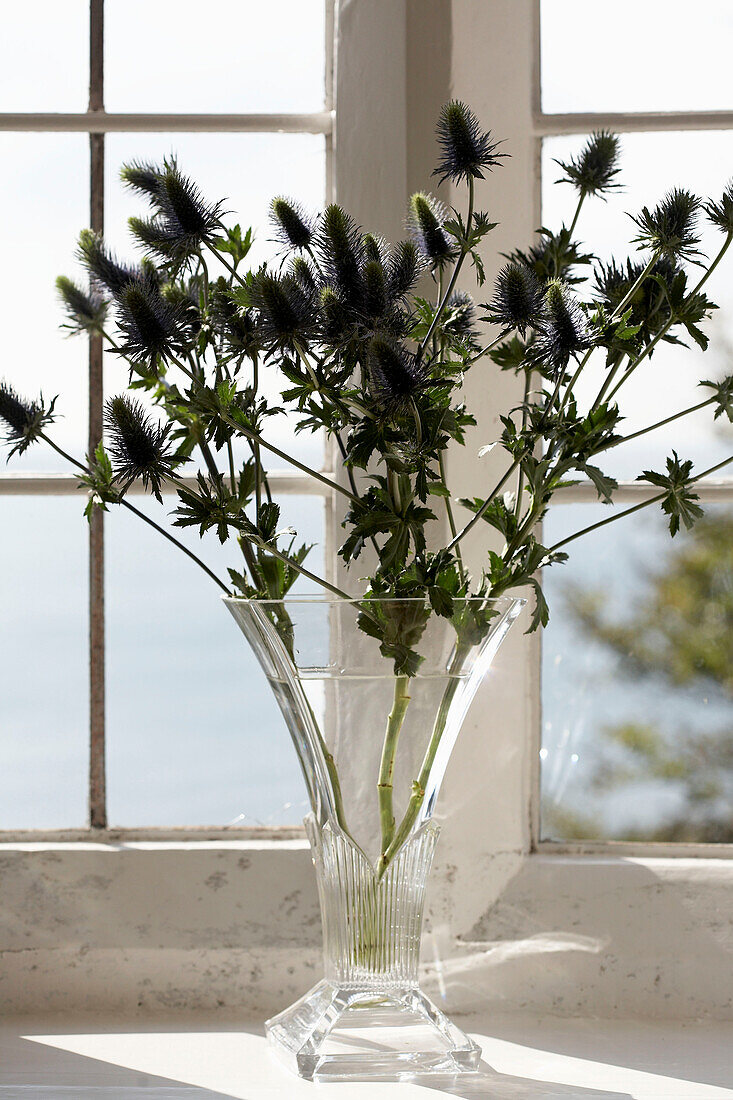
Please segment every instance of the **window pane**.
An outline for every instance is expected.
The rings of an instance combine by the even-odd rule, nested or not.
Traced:
[[[88,716],[87,691],[87,529],[81,497],[0,497],[0,601],[0,828],[58,828],[83,826],[86,814],[87,738]]]
[[[205,6],[173,0],[107,0],[105,7],[105,97],[107,110],[127,112],[214,112],[236,113],[320,110],[324,101],[325,0],[271,0],[266,5],[248,0],[207,0]]]
[[[243,229],[252,226],[257,239],[243,267],[257,268],[264,260],[272,259],[277,250],[268,216],[269,202],[277,194],[293,195],[311,212],[323,208],[325,193],[325,142],[322,136],[273,134],[110,134],[107,139],[106,237],[122,256],[131,256],[132,243],[126,226],[129,215],[146,213],[145,205],[118,182],[121,164],[134,159],[158,161],[174,151],[183,171],[197,182],[206,198],[212,201],[224,198],[228,224],[240,223]],[[319,468],[323,465],[324,448],[321,434],[302,433],[296,436],[291,425],[283,418],[273,418],[267,425],[267,439],[293,454],[302,461]],[[127,373],[123,364],[113,356],[106,356],[106,382],[108,392],[118,392],[126,385]],[[261,391],[272,401],[287,384],[275,369],[260,372]],[[210,270],[212,278],[225,272],[212,257]],[[268,468],[282,468],[286,463],[275,457]]]
[[[63,3],[53,0],[26,0],[22,3],[5,3],[2,8],[2,34],[0,38],[0,112],[78,112],[87,110],[89,79],[89,5],[81,0]]]
[[[733,843],[733,507],[706,505],[706,515],[693,530],[671,539],[661,512],[654,506],[589,535],[570,546],[571,561],[546,571],[542,582],[550,605],[550,621],[543,638],[542,834],[545,839],[625,839]],[[543,531],[547,546],[609,514],[601,505],[566,505],[551,507]]]
[[[582,0],[541,0],[542,75],[542,103],[545,112],[652,111],[733,110],[730,76],[729,44],[733,33],[733,10],[728,0],[701,0],[692,7],[684,0],[615,0],[612,7]]]
[[[110,514],[107,530],[108,693],[108,785],[110,822],[124,826],[299,824],[306,813],[304,784],[285,725],[260,668],[220,598],[219,590],[198,567],[138,519],[119,509]],[[300,541],[319,543],[307,560],[317,574],[323,569],[324,503],[320,497],[282,496],[283,526],[294,525]],[[212,531],[201,544],[195,532],[175,533],[225,579],[227,565],[239,568],[240,552],[233,539],[221,547]],[[135,502],[164,524],[164,511],[153,502]],[[297,591],[314,591],[309,581]],[[174,507],[172,499],[166,498],[166,509]]]
[[[683,133],[643,133],[622,135],[622,191],[612,194],[608,202],[588,199],[582,208],[576,235],[606,262],[613,256],[622,263],[628,254],[637,261],[646,255],[628,244],[636,229],[628,216],[656,203],[672,185],[687,187],[699,195],[719,198],[729,177],[733,156],[733,132],[691,132]],[[733,261],[725,257],[704,290],[720,307],[706,327],[712,343],[705,354],[687,338],[690,348],[662,344],[621,389],[617,398],[624,416],[623,431],[627,435],[703,400],[709,393],[697,386],[702,379],[718,379],[730,373],[731,346],[733,342]],[[708,408],[607,453],[599,464],[615,477],[634,479],[645,468],[658,468],[674,446],[683,458],[693,458],[698,469],[712,465],[732,452],[733,437],[729,423],[718,418],[714,425]],[[553,159],[567,160],[586,140],[585,136],[547,139],[543,146],[543,224],[555,229],[571,221],[575,207],[574,190],[566,185],[553,185],[559,174]],[[596,351],[576,387],[580,401],[588,403],[595,396],[605,376],[604,355]],[[723,235],[701,219],[703,250],[713,257],[724,242]],[[699,268],[689,267],[689,280],[693,286],[701,274]]]
[[[88,138],[81,134],[1,133],[0,157],[6,166],[3,185],[4,210],[11,213],[3,222],[3,250],[7,261],[0,266],[0,298],[3,303],[3,364],[1,373],[21,393],[33,398],[41,389],[46,399],[61,395],[56,407],[61,416],[51,433],[59,444],[76,454],[85,454],[87,442],[88,346],[84,338],[66,339],[60,327],[64,320],[55,289],[55,278],[61,273],[80,279],[80,270],[73,260],[79,229],[89,223]],[[30,448],[24,456],[11,459],[9,470],[62,470],[68,467],[51,449],[41,443]]]

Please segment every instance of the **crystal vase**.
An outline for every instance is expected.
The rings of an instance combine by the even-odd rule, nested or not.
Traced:
[[[511,598],[454,600],[450,619],[433,614],[422,599],[354,601],[317,597],[290,597],[278,602],[224,599],[261,664],[287,723],[304,775],[311,806],[305,822],[317,878],[323,930],[324,978],[299,1000],[266,1023],[268,1039],[290,1067],[302,1077],[346,1080],[476,1070],[480,1049],[419,989],[418,968],[426,887],[439,831],[432,815],[450,754],[472,699],[524,601]]]

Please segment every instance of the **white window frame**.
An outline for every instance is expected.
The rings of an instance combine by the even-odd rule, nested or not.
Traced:
[[[91,225],[103,230],[104,134],[111,132],[308,132],[326,136],[326,200],[337,197],[360,222],[395,240],[404,230],[404,206],[409,192],[430,185],[435,117],[442,101],[454,94],[469,101],[512,151],[509,167],[492,175],[486,189],[502,223],[493,236],[487,266],[489,281],[500,262],[500,253],[530,239],[541,218],[541,148],[544,137],[609,128],[620,132],[733,128],[733,112],[615,113],[546,114],[542,112],[540,89],[540,0],[453,0],[452,4],[426,6],[403,0],[341,5],[326,0],[326,62],[324,111],[308,114],[109,114],[103,107],[103,0],[90,0],[90,96],[88,112],[74,114],[0,113],[0,131],[87,132],[90,138]],[[468,844],[475,859],[508,844],[513,851],[571,854],[733,855],[733,845],[663,844],[628,842],[560,842],[540,840],[541,637],[521,637],[518,629],[500,658],[500,674],[514,685],[509,693],[493,684],[485,696],[501,741],[500,726],[513,730],[513,765],[491,793],[492,811],[476,800],[472,805],[473,834],[485,838]],[[106,811],[104,743],[104,517],[98,512],[90,530],[90,707],[89,826],[78,830],[0,830],[0,842],[173,839],[290,839],[303,837],[300,827],[252,827],[109,828]],[[472,712],[448,773],[446,805],[450,804],[451,791],[475,782],[477,758],[486,777],[492,772],[480,699]],[[326,512],[325,557],[330,574],[336,576],[340,506],[326,486],[297,471],[274,471],[269,476],[278,494],[309,494],[323,498]],[[491,439],[500,413],[518,397],[515,380],[506,374],[492,378],[492,388],[479,384],[475,371],[468,383],[468,398],[487,439]],[[0,472],[0,495],[60,495],[80,492],[74,474],[13,474]],[[472,445],[448,456],[449,479],[463,494],[480,493],[492,476],[491,459],[478,465]],[[90,342],[90,446],[101,432],[101,348]],[[733,501],[733,480],[718,479],[701,486],[702,501]],[[581,484],[561,490],[563,504],[597,499],[592,484]],[[637,502],[653,490],[632,482],[619,485],[617,503]],[[330,478],[344,477],[332,450],[324,461]],[[465,554],[480,568],[482,547],[469,541]]]
[[[82,113],[0,113],[0,131],[45,133],[78,132],[89,134],[90,152],[89,190],[90,198],[90,228],[104,232],[105,134],[118,132],[255,133],[299,133],[325,135],[325,193],[328,202],[333,197],[333,136],[335,115],[333,89],[334,0],[322,0],[325,6],[325,62],[323,111],[307,113],[210,114],[190,113],[108,113],[104,108],[104,0],[89,0],[89,109]],[[0,830],[0,842],[58,840],[167,838],[188,834],[201,840],[222,836],[289,837],[303,833],[300,829],[248,827],[219,829],[188,827],[169,829],[108,827],[106,784],[105,639],[104,577],[105,573],[104,514],[96,510],[89,525],[89,715],[88,822],[87,828],[42,830],[30,829]],[[16,473],[0,472],[0,495],[47,496],[78,494],[84,491],[74,473]],[[92,454],[102,434],[103,396],[102,353],[101,338],[89,339],[89,382],[88,449]],[[324,497],[326,529],[332,528],[332,496],[325,485],[294,469],[270,471],[269,483],[277,495],[297,494]],[[333,478],[334,455],[330,448],[324,459],[325,475]],[[181,479],[183,484],[195,488],[195,476]],[[135,495],[145,491],[139,483],[128,490]]]

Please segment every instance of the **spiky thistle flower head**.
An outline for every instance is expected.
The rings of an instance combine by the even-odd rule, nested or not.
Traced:
[[[108,300],[96,289],[85,291],[72,280],[63,275],[56,278],[56,288],[66,313],[67,321],[63,327],[68,328],[71,333],[78,334],[85,332],[91,334],[98,334],[102,332],[108,309]]]
[[[53,421],[55,398],[47,409],[41,395],[37,401],[30,401],[20,396],[9,383],[0,379],[0,420],[5,428],[4,442],[11,444],[8,459],[15,454],[23,454],[33,442],[37,440],[44,427]]]
[[[492,170],[506,154],[496,153],[499,143],[492,140],[491,131],[483,131],[476,117],[467,105],[457,100],[453,100],[443,106],[439,116],[436,131],[441,152],[441,158],[433,174],[439,176],[439,183],[451,178],[454,183],[475,178],[484,178],[484,172]]]
[[[703,204],[703,210],[712,224],[726,233],[733,234],[733,180],[729,180],[719,201],[709,200]]]
[[[196,184],[179,170],[176,160],[172,158],[165,161],[160,175],[157,196],[157,205],[163,227],[172,240],[176,240],[179,254],[186,255],[197,250],[205,238],[218,231],[223,211],[223,202],[211,203],[206,202]]]
[[[78,244],[77,257],[87,269],[96,285],[106,289],[115,296],[129,283],[142,278],[139,268],[121,264],[111,251],[107,249],[101,235],[86,229],[81,231]]]
[[[510,262],[502,268],[496,280],[493,299],[488,305],[488,321],[517,330],[523,338],[528,328],[540,327],[543,313],[544,299],[543,290],[533,271],[523,263]]]
[[[693,259],[701,254],[697,246],[700,242],[700,237],[697,231],[697,220],[701,205],[700,199],[686,189],[674,188],[662,199],[651,212],[645,205],[639,215],[631,217],[639,229],[639,233],[633,240],[640,249],[650,248],[671,259]]]
[[[152,363],[158,356],[165,360],[181,352],[186,347],[186,336],[183,317],[179,307],[164,299],[157,287],[145,281],[139,281],[126,284],[116,296],[118,307],[118,325],[126,338],[121,347],[127,358],[134,364]]]
[[[338,295],[331,286],[327,285],[321,288],[319,296],[319,331],[328,342],[338,343],[347,340],[354,334],[355,328],[354,319]]]
[[[388,279],[390,295],[393,300],[404,298],[414,286],[426,268],[426,263],[423,255],[414,240],[402,240],[391,251],[388,262]]]
[[[457,255],[457,245],[444,228],[444,224],[447,219],[447,212],[443,204],[433,196],[423,192],[416,192],[410,198],[408,218],[408,226],[411,234],[422,254],[431,266],[440,268],[454,260]]]
[[[292,274],[305,295],[313,297],[318,293],[319,281],[316,271],[310,262],[301,256],[294,256],[290,269]]]
[[[544,315],[538,337],[529,350],[532,359],[538,366],[547,368],[551,374],[556,375],[565,369],[571,356],[590,347],[590,335],[583,310],[567,285],[559,280],[550,280],[544,289]]]
[[[367,361],[369,381],[374,399],[382,411],[387,415],[394,415],[405,411],[415,396],[429,384],[429,376],[427,370],[414,354],[403,345],[380,336],[375,336],[369,344]]]
[[[165,224],[160,217],[142,218],[132,215],[128,220],[128,225],[132,235],[150,256],[158,256],[168,261],[177,259],[180,251],[178,238],[167,229]]]
[[[365,233],[362,240],[364,252],[364,257],[366,262],[376,262],[386,267],[389,257],[389,247],[387,241],[381,236],[370,233]]]
[[[300,204],[279,195],[271,201],[270,215],[276,231],[278,241],[288,249],[303,249],[308,247],[312,244],[314,235],[313,221],[306,213]]]
[[[260,343],[254,311],[250,309],[242,309],[223,278],[213,289],[211,295],[211,322],[217,335],[230,351],[241,354],[251,354],[259,349]]]
[[[315,244],[327,278],[342,299],[353,308],[358,308],[363,290],[361,268],[364,258],[364,246],[361,232],[352,219],[339,204],[330,204],[322,214],[316,236]]]
[[[161,167],[148,162],[134,160],[123,165],[120,171],[120,177],[123,184],[131,190],[146,197],[156,205],[159,197],[161,177],[163,172]]]
[[[279,276],[263,270],[255,273],[250,286],[250,299],[259,316],[259,327],[264,340],[278,347],[292,347],[294,341],[308,339],[312,325],[312,309],[310,296],[306,295],[295,277],[291,273]]]
[[[384,316],[389,306],[389,300],[387,278],[387,274],[384,267],[379,259],[370,259],[363,265],[362,274],[364,286],[364,301],[363,312],[368,321],[374,321]]]
[[[159,426],[146,414],[140,402],[123,393],[110,399],[105,403],[104,425],[109,437],[109,451],[116,476],[126,487],[140,478],[146,490],[150,489],[162,504],[162,481],[172,476],[177,462],[168,438],[173,425]]]
[[[450,296],[446,304],[446,313],[442,325],[442,330],[446,333],[459,339],[468,340],[475,336],[475,327],[476,314],[474,301],[470,294],[464,291],[454,291]]]
[[[619,187],[616,177],[620,171],[618,164],[620,152],[620,141],[619,136],[603,129],[592,134],[576,157],[571,157],[567,162],[554,160],[565,174],[557,181],[570,183],[582,197],[589,195],[599,195],[603,197],[606,193]]]

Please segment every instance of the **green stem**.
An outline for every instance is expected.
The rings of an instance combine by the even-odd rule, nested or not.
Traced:
[[[404,816],[379,861],[382,874],[411,832],[424,801],[432,767],[436,757],[446,725],[451,706],[459,683],[458,677],[453,675],[443,695],[417,779],[413,783],[413,792]],[[467,651],[466,647],[457,646],[452,665],[452,669],[459,669],[465,657]]]
[[[247,285],[245,281],[238,273],[233,265],[213,246],[209,240],[205,238],[204,242],[209,249],[237,281],[246,289]]]
[[[521,459],[516,459],[501,478],[484,502],[484,503],[463,528],[451,541],[446,548],[449,550],[453,549],[473,528],[483,516],[493,500],[520,464]]]
[[[482,348],[473,356],[466,360],[465,366],[470,366],[476,362],[492,350],[511,333],[513,328],[509,327],[502,330],[496,338]]]
[[[636,292],[646,279],[659,258],[660,253],[657,249],[652,257],[624,296],[621,302],[616,306],[608,320],[607,325],[611,324],[620,317],[628,304],[633,298]],[[597,345],[593,345],[586,353],[574,373],[559,404],[558,412],[562,412],[566,402],[571,394],[576,383]],[[607,398],[610,402],[612,394]]]
[[[227,438],[227,450],[229,469],[231,488],[232,494],[236,495],[237,490],[236,483],[236,479],[234,465],[233,450],[231,440],[231,438]]]
[[[525,369],[525,382],[523,399],[522,420],[522,434],[525,434],[527,423],[527,408],[530,392],[532,371]],[[524,485],[524,469],[520,462],[518,485],[514,511],[515,519],[519,519],[521,511],[522,496]]]
[[[393,806],[393,778],[395,758],[399,737],[410,700],[409,687],[409,677],[405,675],[395,676],[393,704],[388,720],[383,746],[379,772],[378,787],[379,814],[382,840],[378,874],[381,875],[386,867],[385,856],[393,837],[395,824]]]
[[[718,399],[714,396],[697,404],[680,411],[635,432],[612,441],[599,448],[595,453],[600,453],[607,450],[628,442],[633,439],[637,438],[678,419],[691,414],[709,405]]]
[[[258,541],[256,544],[260,546],[265,551],[291,567],[301,574],[342,599],[348,600],[351,598],[344,591],[332,585],[324,579],[313,573],[301,564],[297,564],[295,561],[275,547],[268,543]]]
[[[571,238],[575,229],[586,195],[586,191],[581,191],[580,197],[576,208],[575,213],[568,231]]]
[[[448,522],[451,535],[453,540],[457,540],[457,528],[452,507],[451,497],[449,495],[444,498]],[[455,546],[456,556],[460,577],[462,582],[466,581],[466,576],[460,548],[456,541]],[[439,470],[443,486],[448,490],[443,451],[440,451],[438,456],[439,464]]]
[[[548,549],[548,554],[552,554],[558,549],[599,528],[616,521],[664,499],[668,495],[666,490],[623,511],[580,530],[555,544]],[[733,462],[733,454],[701,473],[687,482],[688,485],[695,484],[711,474]]]
[[[176,546],[202,569],[227,595],[231,594],[229,588],[205,564],[200,558],[173,536],[149,517],[129,503],[125,498],[121,498],[115,502],[126,508],[165,537]],[[39,437],[68,462],[86,474],[92,473],[88,467],[74,458],[57,445],[44,433],[39,433]]]
[[[466,256],[470,250],[467,244],[463,244],[447,287],[426,335],[418,348],[417,359],[421,360],[444,311],[449,298],[454,288]],[[469,177],[468,185],[469,189],[469,198],[466,225],[466,234],[470,235],[473,216],[474,196],[474,182],[473,177]]]
[[[672,316],[669,320],[659,331],[651,342],[637,358],[631,364],[608,395],[606,400],[610,402],[615,395],[641,362],[649,355],[656,345],[676,322],[676,318]],[[694,298],[700,291],[719,264],[725,255],[733,240],[733,233],[728,233],[724,243],[711,265],[704,273],[696,285],[690,292],[685,300],[685,304]]]

